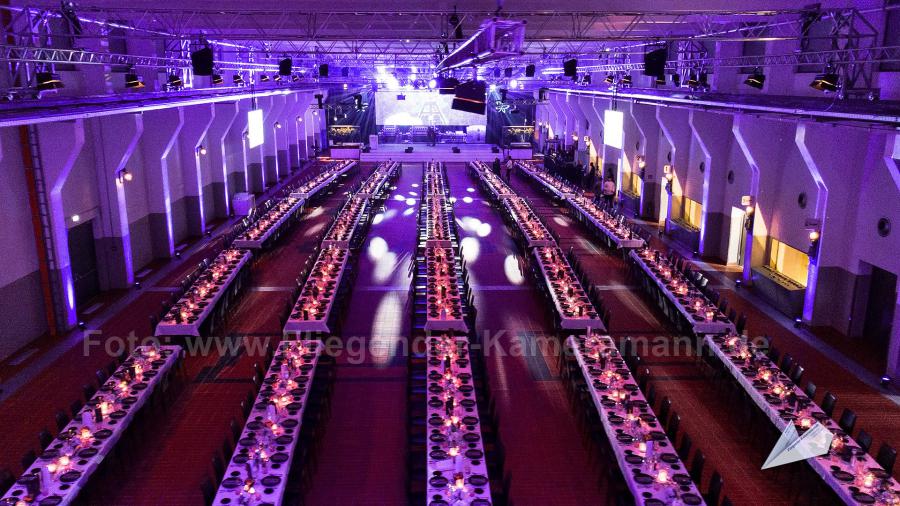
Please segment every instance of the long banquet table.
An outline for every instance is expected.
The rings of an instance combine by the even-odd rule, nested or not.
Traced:
[[[26,497],[31,497],[30,504],[53,505],[68,505],[73,503],[102,463],[106,459],[142,409],[171,372],[181,357],[182,349],[178,346],[140,346],[135,349],[78,414],[59,434],[0,501],[0,505],[25,504]]]
[[[442,195],[427,196],[422,203],[422,207],[425,213],[424,220],[425,220],[422,240],[423,238],[427,246],[450,247],[452,243],[453,230],[451,226],[452,207],[449,200]]]
[[[586,221],[604,234],[610,243],[619,249],[632,249],[644,247],[645,241],[639,237],[635,237],[631,231],[620,225],[614,217],[599,207],[590,199],[581,194],[569,197],[568,202],[573,209]]]
[[[462,267],[453,249],[448,247],[426,247],[424,252],[426,275],[426,319],[425,330],[432,331],[449,331],[468,332],[468,327],[465,321],[464,302],[462,296]]]
[[[503,201],[503,205],[512,220],[516,225],[529,248],[539,246],[554,246],[556,241],[538,217],[529,206],[526,200],[516,196],[511,196]]]
[[[310,332],[330,332],[328,325],[331,313],[350,255],[349,250],[335,247],[326,247],[321,250],[302,288],[299,296],[283,329],[284,334]]]
[[[352,160],[343,160],[333,162],[324,170],[318,174],[312,179],[302,184],[291,193],[291,196],[307,200],[329,185],[339,177],[351,169],[356,165],[356,161]]]
[[[186,293],[166,314],[157,325],[155,332],[155,336],[199,336],[201,326],[213,311],[230,286],[249,262],[252,254],[249,250],[231,248],[221,252],[207,270],[203,272]]]
[[[554,308],[560,319],[560,327],[564,329],[591,329],[605,334],[606,330],[602,320],[584,290],[559,246],[536,246],[532,252],[554,304]]]
[[[705,343],[713,352],[731,375],[778,430],[783,431],[792,422],[800,435],[817,422],[835,434],[830,453],[805,460],[811,467],[845,504],[889,504],[900,504],[900,484],[888,473],[826,414],[799,386],[792,383],[786,374],[762,353],[755,350],[741,337],[735,335],[721,336],[705,335]]]
[[[578,193],[579,189],[563,181],[544,169],[535,166],[529,162],[516,162],[520,169],[527,174],[534,180],[561,199],[565,200],[573,196]]]
[[[491,504],[488,470],[483,446],[467,337],[441,335],[428,338],[427,355],[428,400],[427,405],[428,446],[427,459],[427,495],[430,504],[463,504],[479,506],[487,506]]]
[[[289,474],[295,457],[300,437],[303,418],[316,370],[324,345],[319,341],[301,341],[282,341],[263,380],[263,384],[254,404],[213,502],[215,506],[236,505],[279,505],[283,502]]]
[[[301,210],[305,201],[297,197],[287,196],[271,207],[267,212],[253,223],[233,241],[232,246],[238,248],[261,249],[267,240],[282,227],[282,225]]]
[[[385,183],[391,179],[397,171],[399,167],[399,162],[387,161],[379,164],[376,168],[362,184],[356,194],[356,196],[369,198],[374,196],[380,192]]]
[[[344,248],[348,248],[355,232],[360,225],[362,219],[369,204],[368,198],[356,196],[351,196],[338,213],[322,242],[322,247],[327,247],[332,246]]]
[[[618,465],[637,505],[658,506],[673,504],[678,499],[682,504],[693,505],[704,504],[701,494],[662,428],[656,416],[615,347],[611,338],[607,336],[592,335],[587,337],[571,335],[567,340],[567,345],[574,353],[590,391],[594,404]]]
[[[691,286],[689,282],[680,278],[674,269],[664,266],[658,275],[648,262],[656,262],[657,252],[653,250],[630,250],[629,256],[633,262],[639,266],[647,277],[652,281],[692,327],[694,332],[698,337],[707,334],[722,334],[733,333],[735,329],[734,325],[704,296]],[[660,256],[659,263],[666,263],[665,259]],[[678,295],[672,293],[673,289],[681,291]]]
[[[499,175],[495,174],[490,167],[484,162],[477,161],[470,164],[478,175],[483,184],[496,200],[501,200],[515,196],[515,192],[508,186],[506,182],[501,179]]]

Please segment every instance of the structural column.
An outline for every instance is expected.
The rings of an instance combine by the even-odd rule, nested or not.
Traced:
[[[187,221],[187,232],[189,236],[199,236],[206,232],[207,213],[209,208],[208,199],[204,197],[204,187],[210,183],[210,177],[205,177],[204,173],[208,173],[209,160],[208,156],[201,155],[200,148],[204,143],[210,126],[215,116],[215,106],[211,104],[183,107],[184,123],[179,135],[181,154],[185,204],[185,213]]]
[[[154,257],[159,258],[171,258],[175,252],[175,239],[172,206],[172,190],[170,182],[169,160],[173,153],[173,148],[184,123],[182,108],[171,108],[145,112],[143,121],[154,127],[147,130],[141,144],[143,154],[148,200],[149,217]]]
[[[214,105],[214,115],[213,120],[207,132],[207,152],[208,162],[211,169],[210,190],[212,197],[212,208],[209,214],[221,218],[229,216],[232,188],[228,183],[228,178],[230,167],[230,159],[226,154],[226,139],[230,130],[237,120],[240,109],[237,101],[233,102],[222,102]]]

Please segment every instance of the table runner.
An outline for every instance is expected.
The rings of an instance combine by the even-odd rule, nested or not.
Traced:
[[[263,384],[238,441],[214,500],[213,505],[278,505],[282,503],[301,432],[303,417],[323,346],[321,341],[282,341],[264,378]]]
[[[31,495],[27,491],[29,483],[38,493],[32,496],[34,504],[65,505],[73,503],[100,465],[114,448],[142,408],[171,371],[181,356],[182,350],[180,346],[138,346],[87,403],[73,420],[68,423],[59,434],[0,501],[1,505],[13,505]]]

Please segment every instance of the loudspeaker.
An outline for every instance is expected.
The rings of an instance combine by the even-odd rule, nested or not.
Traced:
[[[314,97],[317,101],[318,109],[324,109],[323,98],[325,97],[321,94],[315,94]]]
[[[455,110],[459,110],[476,114],[485,114],[486,110],[486,83],[483,81],[470,81],[456,86],[456,93],[451,108]]]
[[[454,78],[438,78],[438,90],[439,94],[455,94],[456,88],[459,84],[458,80]]]
[[[499,67],[495,67],[493,71],[493,75],[495,78],[499,78],[501,75],[501,70]]]
[[[412,153],[414,148],[411,146],[410,146],[405,149],[405,153]]]
[[[292,58],[283,58],[279,63],[279,75],[283,76],[287,76],[291,75],[292,69]]]
[[[329,73],[328,64],[320,64],[318,69],[320,78],[321,77],[328,77],[328,71]]]
[[[564,75],[568,77],[573,77],[573,78],[577,76],[577,59],[565,60],[563,64],[564,71]]]
[[[508,66],[505,70],[504,68],[504,74],[506,78],[511,78],[513,75],[513,68],[509,67]]]
[[[526,66],[525,71],[525,77],[534,77],[535,75],[536,68],[534,64],[530,64]]]
[[[205,47],[203,48],[191,53],[192,66],[194,75],[203,76],[212,76],[214,68],[213,53],[210,47]]]
[[[665,48],[661,48],[644,54],[644,69],[643,74],[649,76],[664,77],[667,52]]]

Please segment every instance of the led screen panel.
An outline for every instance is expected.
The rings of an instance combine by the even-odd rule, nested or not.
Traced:
[[[604,115],[604,131],[603,136],[604,144],[611,147],[619,149],[623,149],[623,140],[624,134],[623,130],[624,116],[621,111],[605,110]]]
[[[256,109],[248,112],[248,148],[254,148],[263,144],[264,140],[263,115],[263,111],[260,109]]]

